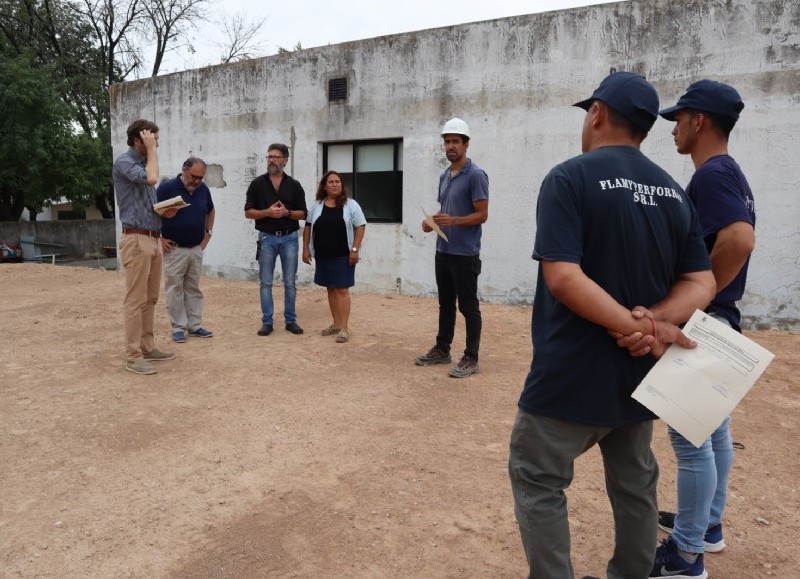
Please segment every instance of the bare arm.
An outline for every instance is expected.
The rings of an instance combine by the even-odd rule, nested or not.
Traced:
[[[159,166],[157,154],[157,147],[158,143],[154,134],[150,131],[145,129],[140,132],[140,136],[147,150],[147,157],[145,167],[148,185],[154,186],[158,183],[159,171]]]
[[[354,246],[360,248],[362,243],[365,232],[365,225],[354,228]]]
[[[206,230],[209,231],[213,230],[213,228],[215,221],[215,209],[213,209],[207,214],[206,221]]]
[[[545,281],[553,296],[577,315],[604,328],[625,335],[637,333],[652,334],[652,327],[648,319],[634,319],[628,309],[621,305],[601,287],[584,273],[578,264],[566,262],[555,262],[543,261],[542,266]]]
[[[354,228],[354,247],[361,248],[361,246],[365,232],[365,225]],[[357,251],[352,251],[352,247],[349,257],[349,263],[352,265],[358,261],[360,257],[360,253]]]
[[[205,233],[204,237],[201,243],[201,247],[204,251],[211,239],[211,233],[215,220],[215,210],[213,209],[206,215]]]
[[[659,321],[654,326],[657,330],[657,336],[653,336],[637,333],[626,335],[612,331],[608,333],[617,340],[617,345],[628,349],[632,356],[641,356],[651,353],[659,357],[670,343],[675,342],[686,348],[688,341],[675,325],[685,323],[696,309],[703,309],[709,304],[715,293],[714,276],[709,270],[681,275],[665,298],[650,309],[637,305],[631,312],[633,318],[640,319],[648,318]]]
[[[723,289],[733,281],[754,249],[755,243],[754,227],[749,223],[740,220],[729,225],[719,231],[710,256],[713,274],[716,281],[717,293]]]
[[[302,249],[302,261],[307,264],[311,263],[310,243],[311,235],[311,224],[307,222],[306,223],[303,230]]]
[[[657,320],[668,321],[678,325],[684,323],[689,319],[696,309],[703,309],[708,306],[715,294],[715,288],[714,275],[709,271],[681,274],[664,299],[649,308]]]
[[[473,212],[467,215],[456,217],[441,213],[434,214],[432,219],[440,226],[471,226],[480,225],[486,222],[488,218],[488,200],[479,200],[473,202]],[[423,230],[425,230],[426,225],[423,221]]]

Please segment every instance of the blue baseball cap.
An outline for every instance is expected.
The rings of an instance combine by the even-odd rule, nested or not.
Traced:
[[[744,105],[739,94],[732,86],[716,81],[704,79],[692,83],[680,98],[675,106],[667,108],[659,112],[660,116],[670,121],[675,121],[675,113],[680,110],[687,109],[710,113],[735,120],[739,120],[739,113],[743,110]]]
[[[642,130],[649,131],[658,117],[659,101],[657,93],[651,84],[643,77],[630,72],[615,72],[605,78],[594,92],[591,97],[572,105],[588,111],[594,100],[602,101],[626,119]]]

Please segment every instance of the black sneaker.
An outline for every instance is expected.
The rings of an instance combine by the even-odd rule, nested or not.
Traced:
[[[286,331],[288,331],[296,335],[304,334],[304,330],[295,322],[291,322],[293,323],[287,323],[285,326]]]
[[[273,331],[273,325],[271,324],[263,324],[259,330],[258,329],[257,334],[260,336],[266,336],[270,335]]]
[[[717,553],[722,551],[726,546],[723,539],[722,528],[722,524],[717,524],[707,529],[704,538],[704,551],[710,553]],[[671,512],[663,511],[659,511],[658,516],[658,527],[670,534],[674,531],[674,522],[676,514]]]
[[[449,353],[443,351],[436,346],[433,346],[426,354],[415,357],[415,364],[422,366],[425,366],[450,363],[452,359]]]

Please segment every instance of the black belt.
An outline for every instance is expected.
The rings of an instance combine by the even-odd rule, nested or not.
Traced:
[[[273,231],[275,232],[267,231],[262,232],[266,234],[268,235],[279,236],[283,236],[288,235],[297,231],[299,230],[280,230],[278,231]]]
[[[151,230],[139,228],[129,228],[123,227],[122,230],[123,234],[137,234],[144,235],[155,238],[160,238],[160,232],[155,230]]]

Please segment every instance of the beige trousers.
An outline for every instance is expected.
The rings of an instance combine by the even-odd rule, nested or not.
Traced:
[[[132,361],[141,357],[143,353],[152,351],[155,347],[154,340],[154,313],[160,289],[163,256],[159,239],[139,234],[123,234],[120,244],[121,261],[125,271],[126,290],[123,302],[123,310],[127,360]]]
[[[169,316],[173,333],[180,330],[185,331],[194,331],[202,326],[203,295],[199,285],[202,271],[203,255],[203,248],[198,245],[190,248],[175,247],[163,257],[166,308]]]

